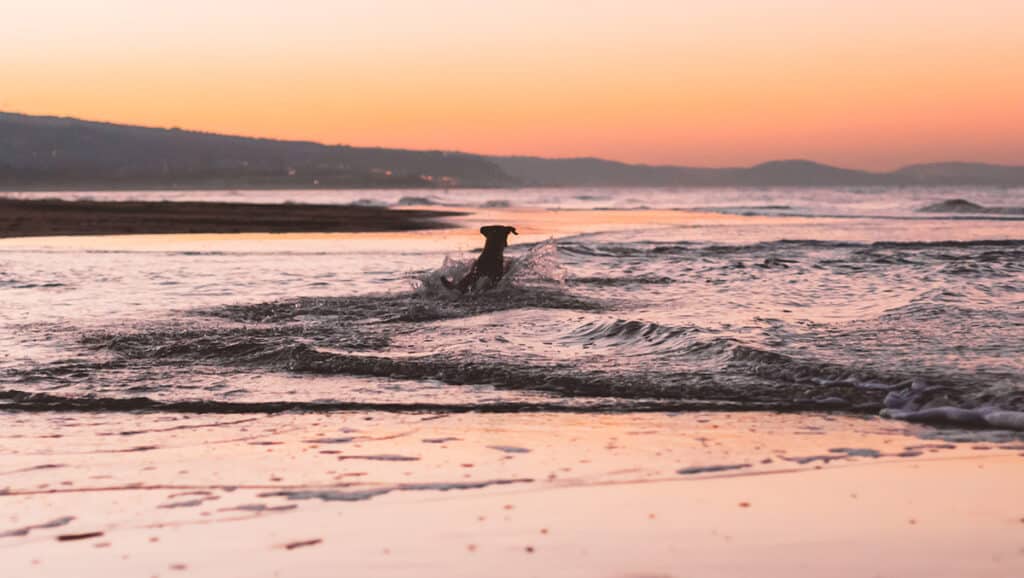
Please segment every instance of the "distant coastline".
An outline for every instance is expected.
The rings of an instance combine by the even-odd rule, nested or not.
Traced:
[[[175,129],[152,128],[0,112],[0,191],[283,189],[361,189],[547,187],[718,187],[741,188],[788,187],[920,187],[963,186],[1024,187],[1024,166],[953,162],[912,165],[887,173],[840,168],[802,159],[771,161],[748,167],[712,168],[632,164],[596,158],[545,158],[525,156],[489,156],[459,152],[425,151],[350,146],[230,136]]]

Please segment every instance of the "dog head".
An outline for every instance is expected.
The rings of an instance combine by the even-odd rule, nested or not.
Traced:
[[[509,234],[519,235],[514,227],[499,225],[482,226],[479,232],[487,238],[486,245],[494,244],[499,247],[503,248],[508,245],[507,240]]]

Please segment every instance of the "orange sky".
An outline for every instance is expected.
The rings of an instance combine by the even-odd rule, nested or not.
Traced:
[[[62,0],[6,5],[0,25],[0,110],[333,143],[552,156],[599,156],[635,162],[736,166],[780,158],[806,158],[858,168],[889,169],[906,163],[955,159],[1024,164],[1024,0],[681,0],[583,1],[375,0],[206,1]]]

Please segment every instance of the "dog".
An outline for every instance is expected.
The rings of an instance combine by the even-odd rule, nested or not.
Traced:
[[[505,271],[503,251],[508,244],[508,234],[519,235],[514,227],[499,225],[481,226],[480,233],[486,237],[484,249],[467,274],[457,283],[445,277],[440,278],[446,288],[457,290],[462,294],[477,288],[477,283],[483,278],[489,279],[489,286],[492,286],[501,280]]]

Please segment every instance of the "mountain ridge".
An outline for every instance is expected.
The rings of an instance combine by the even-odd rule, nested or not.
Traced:
[[[227,135],[174,128],[157,128],[47,116],[0,112],[0,190],[39,190],[77,188],[351,188],[573,186],[730,187],[927,186],[1024,186],[1024,166],[959,161],[913,164],[890,172],[874,172],[833,166],[806,159],[771,160],[748,167],[696,167],[629,163],[592,157],[548,158],[522,155],[493,156],[461,152],[364,147]]]

